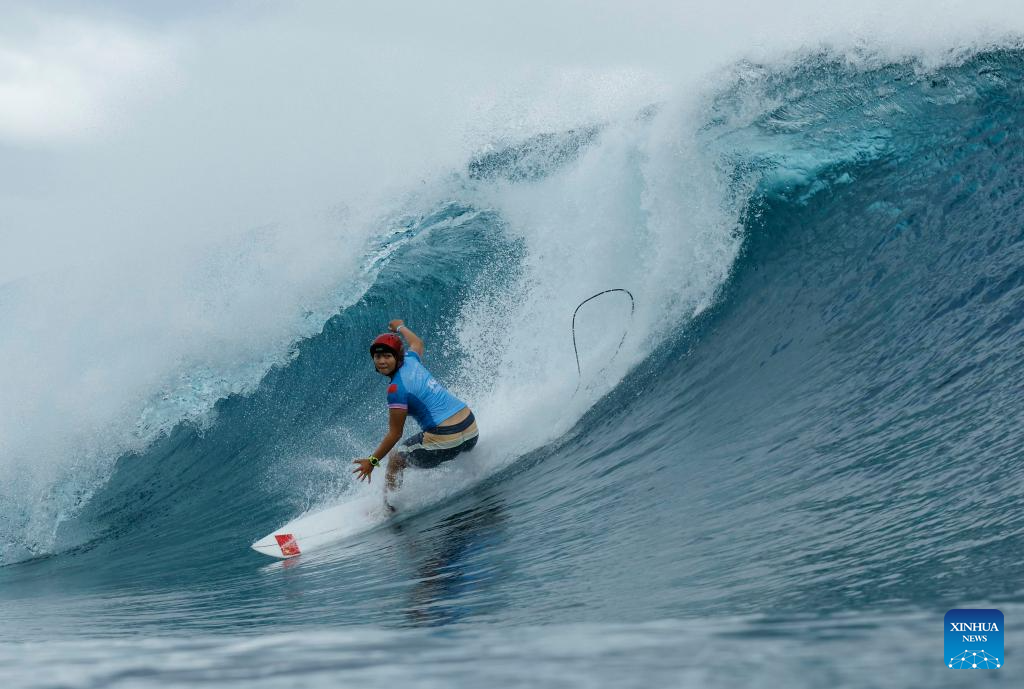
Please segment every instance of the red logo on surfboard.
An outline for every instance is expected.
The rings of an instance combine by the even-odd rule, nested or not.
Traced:
[[[300,550],[298,545],[292,534],[276,534],[275,537],[284,556],[292,556],[300,554]]]

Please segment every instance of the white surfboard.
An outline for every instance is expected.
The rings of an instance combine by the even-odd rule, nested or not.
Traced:
[[[354,500],[299,517],[250,545],[254,550],[269,556],[282,559],[290,558],[319,549],[328,544],[335,543],[355,534],[366,531],[383,522],[388,518],[379,496]]]

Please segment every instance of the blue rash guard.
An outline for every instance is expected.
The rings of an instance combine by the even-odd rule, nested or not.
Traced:
[[[405,353],[404,362],[394,375],[387,391],[388,407],[394,409],[406,409],[416,420],[424,431],[429,431],[456,413],[468,406],[449,392],[439,383],[422,364],[418,354],[410,350]]]

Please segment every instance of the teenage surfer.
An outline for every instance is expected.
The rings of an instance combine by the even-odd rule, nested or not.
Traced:
[[[389,410],[389,430],[371,456],[354,461],[358,479],[369,481],[373,470],[380,465],[381,458],[388,456],[385,493],[400,486],[402,473],[406,466],[422,469],[433,468],[474,447],[478,439],[478,429],[471,409],[441,385],[421,363],[425,343],[399,319],[390,321],[388,328],[391,332],[380,335],[371,343],[370,352],[377,372],[388,377],[387,399]],[[407,439],[397,448],[408,415],[413,415],[422,431]],[[406,350],[399,335],[403,336],[409,344]],[[385,505],[394,510],[385,497]]]

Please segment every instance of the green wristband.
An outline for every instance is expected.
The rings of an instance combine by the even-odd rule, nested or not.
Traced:
[[[380,460],[376,457],[370,454],[369,458],[370,464],[375,467],[378,467],[380,464]]]

